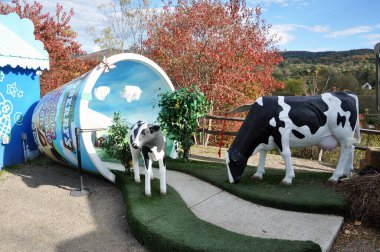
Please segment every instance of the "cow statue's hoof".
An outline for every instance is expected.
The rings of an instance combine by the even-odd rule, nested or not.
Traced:
[[[284,179],[281,181],[281,185],[289,186],[292,185],[292,180]]]
[[[145,193],[145,196],[150,197],[153,195],[150,193]]]
[[[338,180],[336,180],[333,178],[329,178],[327,182],[328,185],[336,185],[338,182]]]
[[[135,183],[141,183],[141,180],[139,179],[135,179]]]
[[[259,175],[256,174],[252,175],[250,179],[256,181],[262,181],[263,179],[262,175]]]
[[[162,196],[168,195],[167,194],[166,190],[165,192],[162,191],[160,192]]]

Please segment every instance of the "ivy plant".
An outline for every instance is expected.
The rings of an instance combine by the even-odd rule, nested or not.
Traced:
[[[198,119],[205,116],[210,106],[203,92],[201,92],[197,86],[191,86],[193,87],[184,88],[171,92],[165,93],[160,95],[160,99],[158,105],[161,109],[158,116],[158,120],[162,128],[168,133],[168,137],[172,139],[180,142],[180,148],[179,155],[180,159],[188,160],[189,156],[190,147],[194,144],[193,135],[196,131],[198,127]]]
[[[112,125],[108,129],[108,136],[102,147],[105,151],[107,155],[120,161],[122,165],[126,168],[127,172],[129,172],[132,165],[132,158],[128,142],[128,136],[129,128],[125,121],[121,116],[120,112],[116,112],[113,114]]]

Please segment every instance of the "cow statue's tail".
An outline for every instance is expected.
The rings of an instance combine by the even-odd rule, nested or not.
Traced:
[[[361,140],[360,126],[359,109],[359,103],[358,98],[355,94],[356,109],[357,115],[356,127],[355,125],[356,130],[357,138],[354,143],[355,144],[360,144]]]

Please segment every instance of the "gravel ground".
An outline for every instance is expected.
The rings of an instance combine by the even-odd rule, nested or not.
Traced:
[[[124,218],[124,207],[121,193],[113,184],[102,179],[84,174],[84,184],[96,192],[88,196],[78,198],[70,196],[70,190],[79,186],[79,180],[75,171],[58,165],[40,166],[26,166],[20,165],[19,167],[1,174],[0,182],[0,251],[134,251],[138,252],[147,250],[139,244],[127,230],[127,224]]]

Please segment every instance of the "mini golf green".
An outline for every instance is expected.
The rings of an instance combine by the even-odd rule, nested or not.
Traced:
[[[321,251],[319,245],[310,241],[295,241],[249,237],[226,230],[206,222],[199,219],[188,209],[185,203],[174,189],[168,186],[168,194],[165,196],[160,196],[159,191],[159,180],[152,180],[152,197],[147,197],[143,194],[144,190],[144,183],[138,184],[134,183],[131,178],[126,176],[121,173],[117,173],[116,180],[118,187],[122,190],[125,203],[128,223],[129,228],[138,241],[144,245],[150,251],[160,251],[164,252],[173,251],[179,251],[183,252],[190,251],[227,251],[225,252],[237,251]]]
[[[348,204],[346,200],[335,192],[330,186],[326,185],[326,182],[332,173],[328,173],[305,171],[295,171],[296,176],[291,186],[286,186],[279,184],[285,175],[285,170],[279,169],[267,169],[262,181],[254,181],[249,178],[253,175],[257,167],[247,166],[239,183],[235,184],[228,183],[228,178],[226,165],[221,163],[196,161],[191,160],[186,162],[169,159],[167,162],[167,168],[173,170],[189,174],[216,186],[226,191],[239,197],[257,204],[280,209],[302,212],[339,215],[344,215],[348,208]]]

